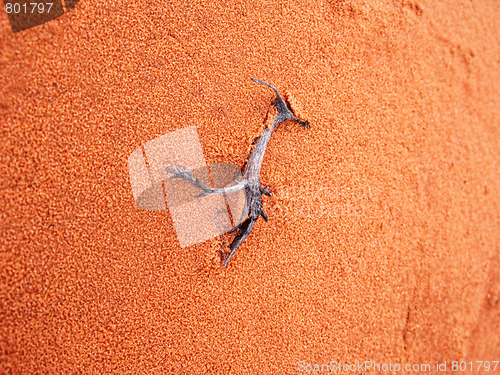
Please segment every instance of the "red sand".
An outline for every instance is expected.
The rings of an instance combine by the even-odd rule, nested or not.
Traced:
[[[300,374],[299,360],[311,363],[374,361],[381,363],[446,363],[451,374],[451,361],[500,360],[500,156],[500,13],[495,0],[469,1],[312,1],[290,6],[281,1],[227,5],[207,2],[167,5],[163,2],[115,3],[82,1],[72,12],[41,26],[13,35],[4,8],[0,15],[1,235],[0,374],[116,373],[121,374]],[[251,76],[271,82],[283,92],[297,115],[312,122],[310,131],[291,123],[279,127],[272,138],[264,161],[262,180],[275,194],[264,201],[270,223],[260,220],[226,269],[221,267],[219,238],[181,250],[168,211],[143,211],[135,208],[126,164],[130,152],[154,137],[195,124],[208,163],[229,162],[244,167],[253,139],[260,134],[273,96],[269,90],[250,81]]]

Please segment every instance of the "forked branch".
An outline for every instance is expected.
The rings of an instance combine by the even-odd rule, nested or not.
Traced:
[[[296,122],[304,128],[309,128],[309,122],[298,119],[292,112],[276,88],[272,85],[266,82],[252,78],[254,82],[267,86],[275,92],[277,97],[272,103],[277,108],[278,112],[271,127],[264,130],[263,135],[258,138],[253,151],[250,155],[242,179],[237,184],[227,188],[217,189],[206,186],[199,178],[195,178],[189,169],[177,167],[166,167],[167,173],[172,174],[172,178],[182,178],[200,189],[204,192],[196,197],[201,197],[213,194],[225,194],[244,189],[245,193],[245,205],[242,217],[237,224],[231,231],[238,229],[238,233],[233,240],[230,246],[230,252],[223,264],[225,267],[229,261],[239,247],[251,232],[257,219],[261,216],[267,221],[267,216],[263,209],[262,198],[262,194],[266,195],[270,195],[268,188],[261,186],[260,177],[260,172],[265,152],[272,133],[279,124],[285,121],[291,120]]]

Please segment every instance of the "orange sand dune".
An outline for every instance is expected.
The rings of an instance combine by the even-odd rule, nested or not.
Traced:
[[[4,7],[0,14],[1,237],[0,374],[295,374],[314,369],[313,364],[343,363],[414,364],[447,364],[446,373],[452,373],[452,361],[500,361],[500,144],[500,15],[497,1],[364,0],[310,1],[297,2],[125,2],[83,1],[71,12],[40,26],[13,34]],[[311,122],[309,131],[289,122],[274,132],[265,157],[261,178],[274,194],[264,200],[269,222],[260,221],[226,268],[221,268],[221,238],[215,238],[181,250],[169,211],[147,211],[135,207],[126,163],[131,152],[155,137],[189,126],[196,126],[207,163],[231,163],[244,167],[254,139],[261,134],[273,97],[272,91],[249,80],[252,76],[272,83],[284,94],[296,115]],[[223,236],[226,251],[232,235]]]

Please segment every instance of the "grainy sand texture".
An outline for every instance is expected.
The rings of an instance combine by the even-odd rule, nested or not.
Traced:
[[[13,34],[4,6],[0,12],[0,374],[297,374],[314,369],[314,363],[430,364],[433,371],[402,370],[397,373],[452,373],[452,361],[473,361],[463,373],[482,373],[475,361],[500,361],[500,13],[498,0],[441,0],[167,1],[81,1],[73,10],[43,25]],[[231,163],[244,168],[254,140],[272,118],[272,91],[251,81],[252,76],[276,85],[296,115],[311,122],[308,131],[291,122],[280,124],[270,140],[260,178],[274,195],[263,199],[269,222],[260,220],[225,269],[220,255],[232,239],[230,233],[181,249],[169,209],[152,211],[136,207],[127,166],[131,153],[152,139],[194,125],[207,163]],[[352,374],[385,373],[374,369],[356,370]],[[438,372],[435,365],[446,361],[446,371]]]

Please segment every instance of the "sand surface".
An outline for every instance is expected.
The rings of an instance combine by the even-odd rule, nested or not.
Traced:
[[[0,374],[297,374],[301,364],[366,361],[397,364],[433,364],[446,361],[451,374],[451,361],[500,361],[500,13],[497,0],[298,1],[176,2],[111,2],[83,0],[70,12],[49,23],[13,34],[4,7],[0,13],[0,231]],[[296,114],[312,123],[309,131],[287,122],[274,132],[264,160],[261,179],[274,193],[264,203],[270,222],[259,221],[226,269],[221,267],[221,238],[215,238],[181,250],[169,212],[137,209],[131,190],[126,160],[134,149],[159,136],[189,126],[196,126],[207,162],[245,165],[253,140],[262,133],[273,92],[250,81],[251,76],[273,83],[287,99]]]

